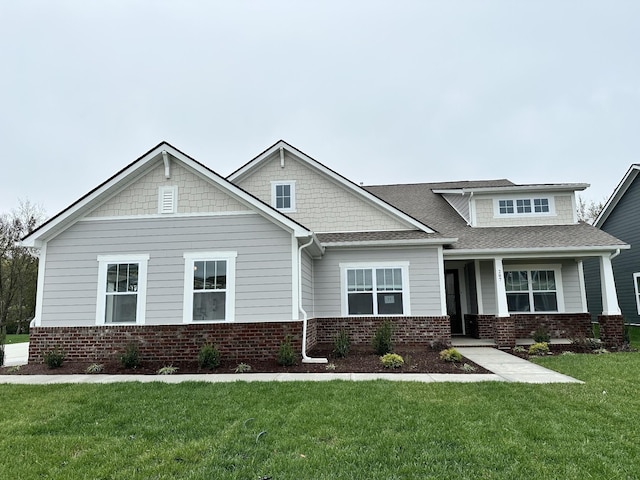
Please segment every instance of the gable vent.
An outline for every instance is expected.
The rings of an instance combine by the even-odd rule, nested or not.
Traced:
[[[175,186],[160,187],[159,192],[159,214],[169,214],[176,213],[177,209],[177,187]]]

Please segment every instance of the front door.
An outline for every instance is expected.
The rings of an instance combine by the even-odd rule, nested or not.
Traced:
[[[458,270],[445,270],[445,288],[447,312],[450,318],[451,330],[452,335],[464,335],[463,320],[460,300],[459,277]]]

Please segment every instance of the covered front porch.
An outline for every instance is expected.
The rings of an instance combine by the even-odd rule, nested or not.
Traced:
[[[447,313],[450,317],[452,344],[478,341],[490,343],[499,348],[511,348],[518,344],[530,344],[535,331],[541,328],[545,329],[553,340],[568,342],[573,339],[584,339],[592,336],[592,316],[587,307],[583,268],[583,259],[596,255],[577,251],[574,255],[548,254],[544,256],[528,254],[492,255],[475,255],[473,259],[460,254],[445,256],[444,269],[444,278]],[[611,265],[611,252],[597,254],[600,263],[603,307],[598,317],[600,324],[600,337],[606,346],[620,346],[623,340],[623,321],[619,309]]]

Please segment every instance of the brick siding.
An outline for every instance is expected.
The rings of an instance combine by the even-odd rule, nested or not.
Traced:
[[[622,316],[614,315],[599,315],[598,318],[600,339],[606,348],[618,348],[622,346],[624,342],[624,320]]]

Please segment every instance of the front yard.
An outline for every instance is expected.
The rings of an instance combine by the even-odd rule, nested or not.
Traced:
[[[533,385],[498,383],[458,384],[425,384],[378,381],[374,382],[189,384],[131,384],[34,386],[0,385],[0,478],[58,478],[303,479],[514,478],[540,479],[557,478],[640,478],[640,467],[636,460],[640,447],[640,392],[637,383],[640,361],[639,353],[557,356],[535,361],[587,382],[583,385]]]

